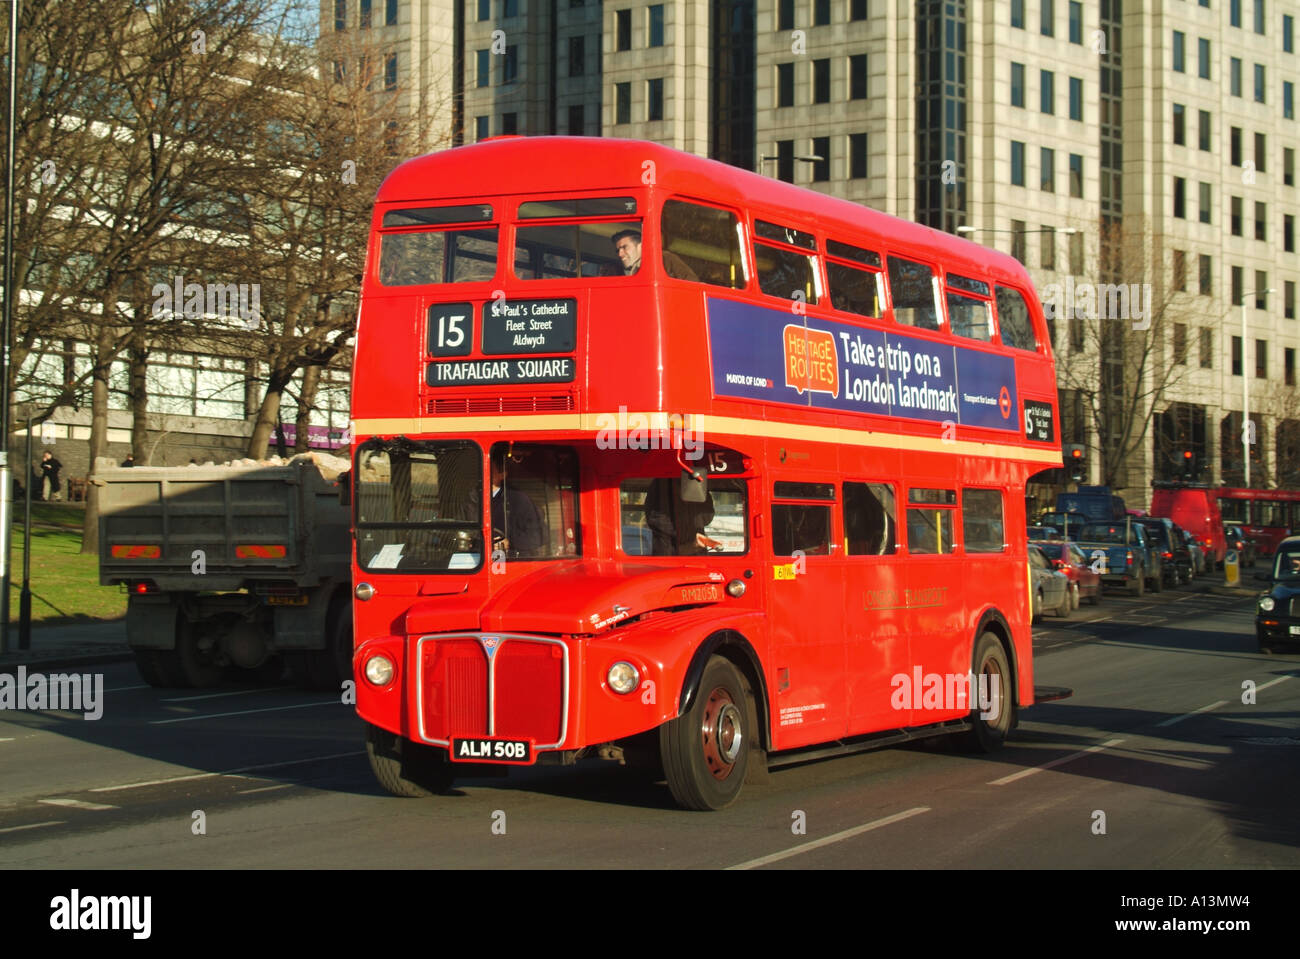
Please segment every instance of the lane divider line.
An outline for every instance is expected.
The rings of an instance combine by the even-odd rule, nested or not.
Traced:
[[[246,715],[275,711],[280,711],[329,705],[341,705],[337,698],[327,701],[284,706],[214,714],[207,714],[151,721],[149,725],[158,725]]]
[[[198,773],[140,782],[93,788],[87,791],[96,793],[117,791],[213,777],[232,776],[256,770],[267,769],[365,755],[365,750],[354,751],[293,760],[259,764],[222,771]]]
[[[0,834],[22,831],[64,824],[67,821],[44,821],[36,823],[10,827],[0,828]]]
[[[256,688],[190,696],[170,698],[164,698],[160,702],[184,702],[243,695],[270,690],[274,690],[277,687],[268,687],[264,689]]]
[[[109,810],[119,808],[113,805],[103,804],[68,798],[49,798],[38,800],[38,803],[62,807],[99,811]]]
[[[804,843],[782,852],[775,853],[728,867],[728,870],[748,870],[782,860],[853,837],[878,828],[931,811],[931,807],[916,807],[905,811],[819,839]]]
[[[1005,785],[1039,772],[1059,766],[1092,753],[1095,753],[1125,741],[1117,738],[1106,742],[1048,762],[1040,766],[1025,769],[990,782],[989,785]]]
[[[283,784],[279,784],[238,791],[237,794],[241,795],[288,788],[298,784],[295,783],[287,783]]]
[[[1165,727],[1169,727],[1194,716],[1214,710],[1221,706],[1226,705],[1228,701],[1217,701],[1217,702],[1204,706],[1193,711],[1160,722],[1156,724],[1156,728]]]

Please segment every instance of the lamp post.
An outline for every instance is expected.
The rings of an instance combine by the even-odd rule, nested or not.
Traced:
[[[791,158],[794,160],[812,163],[819,163],[824,161],[824,157],[816,154],[809,154],[807,155],[796,155]],[[763,173],[763,164],[768,161],[780,159],[779,155],[766,155],[760,154],[758,160],[758,166],[755,172]]]
[[[3,314],[0,323],[0,540],[0,654],[8,650],[10,576],[12,483],[8,452],[10,433],[10,392],[9,387],[10,347],[14,296],[13,281],[13,232],[15,123],[17,72],[18,0],[11,0],[8,55],[8,106],[6,130],[6,164],[3,266],[4,282]]]
[[[1246,360],[1246,348],[1248,337],[1247,314],[1247,301],[1250,296],[1266,295],[1276,292],[1272,287],[1243,294],[1241,304],[1241,361],[1243,384],[1243,417],[1241,438],[1243,451],[1243,486],[1250,489],[1250,455],[1249,382]]]

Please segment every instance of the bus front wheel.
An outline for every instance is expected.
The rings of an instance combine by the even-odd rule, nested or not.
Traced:
[[[998,637],[993,632],[984,632],[978,640],[973,660],[975,685],[970,692],[973,707],[970,714],[971,729],[965,742],[973,752],[993,752],[1000,748],[1014,724],[1014,692],[1011,687],[1011,674],[1005,651]]]
[[[378,726],[367,723],[367,736],[366,751],[373,773],[380,784],[391,794],[405,798],[423,798],[447,791],[453,782],[453,769],[439,749],[407,740]]]
[[[692,704],[684,714],[660,727],[660,750],[666,781],[675,800],[684,808],[704,811],[721,809],[737,799],[745,779],[754,729],[754,711],[747,685],[736,666],[723,657],[715,655],[708,661]]]

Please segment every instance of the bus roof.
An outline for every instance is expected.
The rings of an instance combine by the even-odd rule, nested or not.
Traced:
[[[765,205],[785,209],[793,219],[834,231],[838,226],[848,237],[865,230],[893,249],[913,248],[947,265],[969,263],[996,279],[1013,282],[1032,292],[1032,283],[1022,264],[1008,254],[865,206],[651,142],[616,138],[557,136],[533,137],[509,136],[416,157],[397,166],[379,187],[377,203],[429,201],[503,194],[555,193],[639,189],[648,184],[665,192],[712,200],[741,209]]]

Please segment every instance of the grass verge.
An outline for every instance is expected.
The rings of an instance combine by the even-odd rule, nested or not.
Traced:
[[[80,554],[83,509],[77,505],[53,503],[32,503],[32,548],[30,586],[32,593],[32,622],[43,625],[120,619],[125,614],[126,597],[119,587],[100,586],[98,580],[98,556]],[[11,542],[11,583],[10,608],[11,622],[18,623],[23,564],[23,503],[15,503]]]

